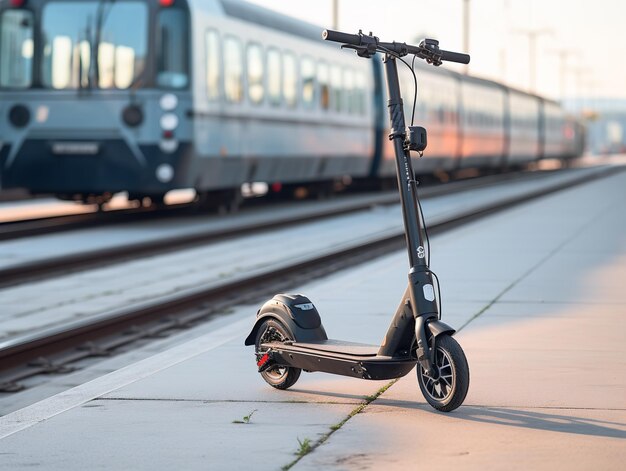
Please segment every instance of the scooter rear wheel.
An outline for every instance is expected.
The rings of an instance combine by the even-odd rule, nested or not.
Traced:
[[[255,346],[257,359],[261,357],[265,352],[259,345],[270,342],[284,342],[289,340],[293,340],[287,329],[279,322],[273,319],[269,319],[262,323],[257,332]],[[292,386],[299,378],[302,370],[298,368],[282,366],[274,366],[260,373],[264,380],[270,385],[275,388],[283,390]]]
[[[435,348],[436,346],[435,363],[438,370],[439,377],[435,379],[431,378],[419,363],[417,369],[418,383],[423,394],[428,403],[437,410],[444,412],[449,412],[459,407],[465,399],[469,386],[469,368],[466,358],[462,349],[455,339],[445,334],[436,338]]]

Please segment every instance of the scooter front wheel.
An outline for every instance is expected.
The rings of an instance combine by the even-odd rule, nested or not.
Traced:
[[[256,335],[255,349],[258,361],[266,351],[260,347],[263,343],[278,342],[284,342],[289,340],[293,340],[285,327],[279,322],[272,319],[268,319],[260,325]],[[270,385],[275,388],[283,390],[292,386],[299,378],[301,373],[301,369],[292,367],[280,366],[274,366],[260,373],[264,380]]]
[[[435,357],[435,364],[438,376],[432,379],[419,363],[417,369],[418,384],[425,398],[430,405],[440,411],[449,412],[459,407],[465,399],[469,386],[469,367],[464,352],[456,340],[445,334],[436,338],[435,345],[436,350]]]

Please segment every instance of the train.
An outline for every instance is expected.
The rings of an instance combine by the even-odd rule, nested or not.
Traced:
[[[325,187],[340,182],[379,182],[395,178],[393,152],[388,141],[389,127],[381,57],[366,61],[321,40],[321,28],[239,0],[0,0],[0,186],[88,202],[103,202],[118,192],[128,192],[128,198],[161,202],[168,191],[192,187],[203,202],[235,202],[244,183],[266,182],[273,192],[302,185]],[[585,127],[566,113],[556,102],[491,81],[421,64],[415,65],[420,88],[414,122],[427,128],[429,134],[427,151],[413,163],[417,175],[456,175],[468,169],[491,171],[519,168],[548,157],[568,162],[582,155]],[[400,68],[407,120],[411,114],[415,90],[410,69]]]

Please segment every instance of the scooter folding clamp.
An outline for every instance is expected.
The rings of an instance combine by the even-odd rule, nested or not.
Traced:
[[[367,369],[362,363],[358,363],[358,364],[352,367],[351,368],[352,371],[359,375],[364,379],[371,379],[371,377]]]

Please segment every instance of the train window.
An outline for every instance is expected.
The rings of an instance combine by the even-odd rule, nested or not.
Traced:
[[[292,52],[286,52],[283,57],[283,93],[286,105],[292,108],[297,105],[297,69],[296,60]]]
[[[320,93],[320,105],[323,110],[328,110],[330,106],[330,99],[329,76],[329,72],[328,65],[322,62],[318,64],[317,76],[319,85]]]
[[[182,89],[187,87],[189,82],[188,35],[189,30],[187,12],[180,8],[169,8],[159,9],[157,28],[157,64],[158,64],[156,81],[158,86],[164,88]]]
[[[6,10],[0,18],[0,86],[14,88],[25,88],[30,86],[32,81],[33,37],[33,13],[27,10]]]
[[[259,104],[263,101],[264,95],[264,62],[263,51],[260,45],[256,43],[250,43],[247,48],[247,67],[248,89],[248,95],[251,102],[255,104]]]
[[[341,69],[337,66],[333,66],[331,69],[331,81],[333,102],[333,106],[334,110],[340,112],[342,109],[342,101],[343,97],[342,82],[342,78]]]
[[[271,105],[278,106],[281,104],[281,74],[282,70],[281,65],[281,57],[280,53],[277,49],[269,48],[267,54],[267,77],[268,97]]]
[[[302,85],[302,101],[305,108],[311,108],[314,106],[315,92],[315,66],[313,60],[309,57],[304,57],[301,62],[300,66]]]
[[[215,101],[219,99],[220,95],[221,65],[221,52],[218,33],[214,30],[207,31],[205,36],[206,58],[206,86],[207,98],[211,101]]]
[[[227,36],[224,41],[224,62],[225,94],[227,101],[234,103],[241,102],[243,99],[243,54],[241,42],[236,38],[232,36]]]
[[[345,101],[346,103],[345,108],[348,113],[354,113],[356,109],[355,104],[354,81],[354,72],[349,69],[345,69],[343,77],[344,82],[345,96]]]
[[[357,103],[357,113],[363,115],[367,113],[366,102],[367,93],[366,86],[367,88],[367,83],[365,75],[360,71],[356,76]]]
[[[93,87],[107,89],[113,88],[126,89],[142,81],[147,52],[148,32],[148,9],[145,3],[136,1],[103,3],[95,1],[62,1],[45,3],[42,16],[42,56],[41,66],[43,86],[59,89],[69,89]]]

